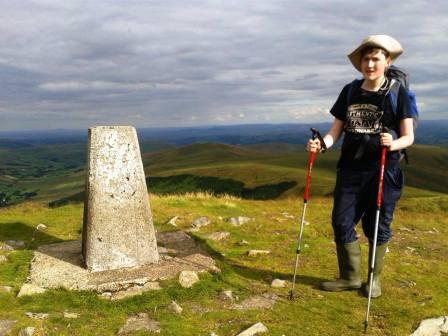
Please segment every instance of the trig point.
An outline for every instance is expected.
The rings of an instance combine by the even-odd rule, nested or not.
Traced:
[[[82,252],[85,264],[88,270],[93,272],[140,266],[158,262],[159,258],[149,202],[144,171],[136,132],[135,128],[127,126],[102,126],[90,128],[88,133],[86,191],[84,210]]]

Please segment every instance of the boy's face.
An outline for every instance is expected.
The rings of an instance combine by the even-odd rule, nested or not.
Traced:
[[[390,57],[386,57],[382,50],[378,49],[374,49],[366,54],[365,53],[361,60],[361,68],[364,79],[371,81],[377,80],[383,77],[386,69],[391,63]]]

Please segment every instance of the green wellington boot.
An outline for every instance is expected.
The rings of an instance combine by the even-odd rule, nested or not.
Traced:
[[[376,298],[380,297],[382,293],[381,288],[380,276],[384,265],[384,259],[387,249],[387,243],[381,245],[377,245],[376,249],[375,258],[375,262],[373,274],[372,291],[371,297]],[[370,268],[373,251],[373,246],[369,243],[369,268]],[[369,294],[369,283],[370,279],[368,279],[367,282],[364,293],[367,298]]]
[[[357,289],[361,288],[360,263],[361,265],[361,249],[358,241],[357,240],[353,242],[342,244],[337,244],[337,253],[340,276],[337,280],[324,282],[321,285],[323,290],[330,291],[340,291]]]

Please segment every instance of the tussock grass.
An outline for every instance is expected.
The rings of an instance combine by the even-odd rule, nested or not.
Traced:
[[[182,199],[209,199],[232,200],[241,200],[241,198],[233,195],[227,194],[223,194],[215,195],[214,193],[210,192],[186,192],[188,193],[176,194],[166,194],[162,195],[151,193],[150,194],[150,199],[173,199],[177,200]]]

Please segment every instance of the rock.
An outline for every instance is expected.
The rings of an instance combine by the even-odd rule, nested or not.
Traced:
[[[208,217],[206,216],[202,216],[200,217],[199,217],[194,220],[193,220],[192,224],[191,224],[193,228],[198,229],[202,227],[210,224],[211,223]]]
[[[207,238],[214,241],[221,241],[227,239],[230,235],[230,233],[228,232],[214,232],[214,233],[207,235]]]
[[[9,286],[0,286],[0,293],[8,293],[12,292],[12,290],[13,288]]]
[[[152,290],[160,290],[161,288],[159,283],[157,282],[148,282],[143,285],[144,286],[135,285],[131,287],[124,290],[113,293],[111,293],[110,298],[113,301],[119,300],[130,297],[141,295],[145,292]]]
[[[80,314],[78,313],[64,312],[63,315],[64,318],[73,319],[78,319],[80,316]]]
[[[225,221],[230,224],[234,226],[240,226],[250,221],[251,219],[251,218],[243,216],[239,216],[237,217],[231,217],[226,219]]]
[[[30,318],[37,319],[41,320],[46,319],[49,317],[49,314],[45,313],[40,313],[26,312],[25,315]]]
[[[291,219],[295,218],[294,216],[289,214],[288,212],[282,212],[281,215],[282,215],[286,218],[290,218]]]
[[[20,249],[24,249],[26,247],[24,241],[18,240],[8,240],[4,241],[2,248],[4,251],[8,251]]]
[[[0,335],[7,335],[12,328],[15,324],[18,321],[12,320],[0,320]]]
[[[6,256],[4,255],[0,255],[0,265],[2,263],[6,263],[8,260]]]
[[[182,271],[179,276],[179,282],[181,286],[185,288],[189,288],[193,286],[195,283],[199,281],[199,278],[196,272],[192,271]]]
[[[35,330],[35,328],[33,327],[27,327],[25,328],[20,330],[19,335],[20,336],[32,336],[34,334]]]
[[[264,309],[269,309],[273,307],[279,298],[278,295],[265,293],[266,294],[250,297],[246,299],[239,304],[233,304],[231,308],[232,309],[237,310],[241,310]]]
[[[212,336],[219,336],[215,333],[213,332],[209,335]]]
[[[256,257],[256,256],[269,254],[272,252],[268,250],[249,250],[247,253],[249,257]]]
[[[41,223],[37,225],[36,228],[37,231],[45,231],[48,227],[44,224]]]
[[[257,323],[253,325],[249,328],[242,332],[237,335],[238,336],[252,336],[256,335],[260,333],[264,333],[268,332],[268,330],[266,326],[265,326],[260,322]]]
[[[242,246],[249,245],[249,242],[245,240],[242,240],[238,242],[237,245]]]
[[[410,336],[441,336],[443,332],[443,334],[448,333],[448,316],[444,316],[436,318],[426,319],[422,321],[417,329]]]
[[[146,313],[141,313],[137,315],[139,316],[129,317],[124,326],[119,330],[118,335],[122,335],[136,331],[147,331],[151,332],[160,333],[161,330],[159,322],[154,320],[150,319]]]
[[[45,292],[47,290],[44,288],[40,287],[30,284],[24,283],[26,284],[23,284],[17,296],[18,297],[20,297],[28,295],[40,294]]]
[[[177,216],[172,217],[169,221],[168,219],[168,222],[165,224],[171,225],[177,227],[177,226],[176,222],[179,217]]]
[[[286,285],[286,281],[284,280],[278,279],[274,279],[271,284],[271,287],[276,288],[284,288]]]
[[[98,297],[108,300],[111,300],[112,299],[112,295],[114,295],[110,292],[104,292],[100,294],[99,293]]]
[[[220,293],[219,298],[224,301],[229,301],[233,302],[235,300],[233,296],[233,292],[230,290],[225,290]]]
[[[179,315],[181,314],[183,310],[181,306],[179,305],[174,301],[173,301],[168,305],[168,309],[173,312]]]

